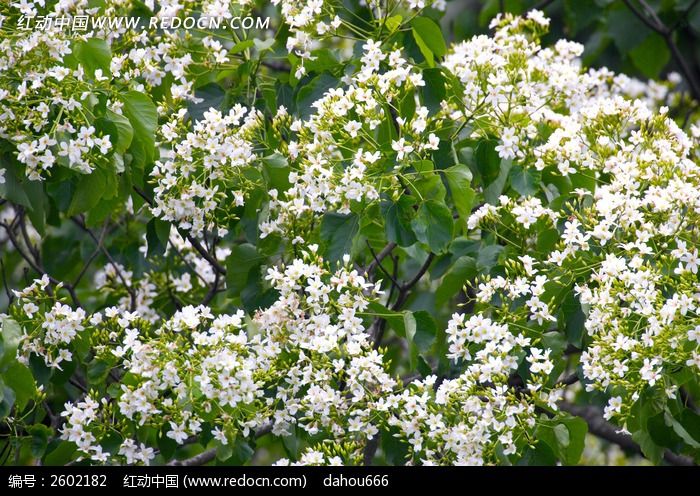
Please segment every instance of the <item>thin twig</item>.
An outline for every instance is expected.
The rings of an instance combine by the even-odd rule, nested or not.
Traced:
[[[193,237],[189,234],[185,234],[185,237],[195,249],[214,269],[216,271],[223,275],[226,275],[226,269],[220,265],[220,263]],[[136,193],[150,205],[153,206],[153,200],[148,197],[148,195],[139,188],[135,186],[133,188]]]
[[[643,0],[637,0],[645,12],[641,12],[633,5],[631,0],[623,0],[628,9],[649,28],[653,31],[662,36],[690,87],[691,92],[695,100],[700,100],[700,85],[688,62],[683,55],[673,39],[674,29],[669,29],[658,16],[653,8],[652,8]]]
[[[130,297],[130,311],[135,311],[137,295],[133,287],[127,281],[118,263],[114,259],[109,252],[82,219],[75,217],[71,217],[72,221],[89,235],[99,249],[100,249],[114,269],[117,276],[122,283]]]

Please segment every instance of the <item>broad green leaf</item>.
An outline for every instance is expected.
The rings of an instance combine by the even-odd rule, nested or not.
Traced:
[[[0,421],[9,416],[15,403],[15,398],[16,396],[13,389],[6,385],[3,380],[2,376],[0,376]]]
[[[168,244],[171,225],[170,223],[153,217],[147,224],[146,229],[146,236],[148,249],[147,253],[148,257],[164,255]]]
[[[436,292],[436,300],[439,305],[444,305],[448,304],[448,300],[456,294],[477,275],[476,264],[474,258],[467,256],[461,256],[448,271],[443,278],[441,283]]]
[[[248,284],[250,278],[251,272],[263,262],[265,257],[259,254],[255,246],[251,244],[245,243],[233,247],[231,253],[227,259],[227,270],[226,279],[228,292],[233,296],[238,296]]]
[[[312,104],[323,96],[328,90],[337,86],[339,82],[336,78],[327,73],[323,73],[310,81],[310,82],[299,89],[296,98],[296,104],[302,118],[308,118],[314,111]]]
[[[577,417],[573,417],[562,420],[563,425],[565,425],[568,431],[568,442],[564,451],[564,462],[569,465],[576,465],[579,461],[582,455],[585,445],[585,438],[588,431],[588,426],[585,420]]]
[[[18,412],[23,411],[29,400],[33,398],[36,393],[36,385],[33,377],[29,369],[21,363],[14,361],[3,371],[2,375],[7,386],[15,392],[16,400],[16,408]]]
[[[135,153],[139,160],[143,160],[144,165],[153,162],[155,151],[155,133],[158,119],[156,106],[149,97],[142,93],[134,91],[130,91],[122,96],[123,108],[123,113],[128,119],[133,129],[133,134],[132,151]],[[134,150],[133,144],[140,145]]]
[[[386,28],[392,33],[398,29],[401,25],[403,19],[401,15],[395,15],[390,17],[386,18],[385,23]]]
[[[412,319],[405,320],[406,326],[406,338],[414,344],[421,353],[427,352],[435,341],[437,333],[437,327],[435,321],[428,312],[422,310],[412,313]]]
[[[262,159],[267,181],[270,188],[274,188],[280,193],[287,190],[290,186],[289,177],[290,168],[285,157],[278,153],[275,153]]]
[[[19,343],[22,336],[22,330],[19,324],[13,319],[5,315],[0,322],[2,327],[1,331],[2,337],[2,345],[0,357],[0,372],[3,372],[11,364],[16,361],[16,354]]]
[[[483,273],[487,273],[496,265],[498,258],[504,247],[500,245],[485,245],[479,249],[476,261],[476,267],[479,272]]]
[[[621,2],[609,9],[606,21],[608,35],[612,38],[620,54],[626,54],[642,43],[648,35],[650,31],[648,27],[629,9]]]
[[[350,255],[352,246],[353,239],[359,230],[359,225],[358,216],[353,213],[346,215],[330,212],[325,214],[322,220],[320,231],[321,240],[322,240],[323,252],[328,260],[334,263],[341,260],[345,254]]]
[[[425,86],[421,89],[423,96],[424,104],[433,114],[441,109],[446,95],[445,82],[445,78],[440,68],[428,68],[423,71],[423,78],[425,82]]]
[[[644,431],[637,431],[632,434],[632,438],[640,447],[644,456],[653,463],[658,465],[661,461],[663,457],[663,453],[664,449],[653,441],[649,433]]]
[[[588,429],[587,423],[582,418],[566,416],[568,417],[541,420],[537,428],[536,433],[537,438],[547,444],[561,462],[566,465],[576,465],[579,461],[582,454],[585,443],[585,439]]]
[[[498,142],[494,140],[481,140],[475,148],[474,158],[477,170],[481,177],[481,181],[484,186],[488,186],[499,176],[500,170],[501,159],[496,150]]]
[[[415,219],[411,223],[412,227],[417,239],[429,247],[432,252],[437,253],[445,252],[452,239],[454,223],[451,211],[445,204],[434,200],[427,200],[421,204]]]
[[[419,38],[435,56],[440,57],[444,56],[446,54],[447,50],[442,31],[439,25],[434,21],[427,17],[418,16],[412,19],[411,24],[412,29],[418,43]]]
[[[433,53],[415,28],[412,28],[412,33],[415,41],[424,59],[429,67],[431,68],[435,67],[434,55]]]
[[[105,193],[106,181],[106,175],[101,169],[95,169],[92,173],[81,176],[78,182],[70,205],[68,209],[67,215],[71,216],[88,211],[97,205],[100,201]]]
[[[522,196],[530,196],[535,194],[538,190],[538,186],[541,179],[541,175],[539,171],[531,167],[524,168],[518,165],[514,165],[510,171],[510,179],[512,188]]]
[[[696,449],[700,448],[700,429],[697,429],[698,424],[692,425],[696,429],[689,432],[685,425],[678,421],[667,408],[664,414],[664,418],[667,424],[670,425],[674,432],[688,445]]]
[[[489,203],[494,205],[498,203],[498,199],[503,192],[508,178],[510,169],[512,165],[512,160],[501,160],[500,165],[500,171],[497,177],[484,191],[484,199]]]
[[[247,39],[239,42],[234,45],[229,51],[230,54],[235,54],[240,53],[252,47],[256,46],[255,40],[251,39]]]
[[[27,428],[27,432],[31,435],[31,451],[33,456],[39,459],[45,455],[49,440],[53,435],[53,430],[48,426],[41,424],[36,424]]]
[[[32,208],[32,203],[25,189],[25,187],[29,182],[17,165],[14,159],[4,156],[0,156],[0,168],[5,169],[4,182],[0,184],[0,197],[8,200],[14,203],[28,208]]]
[[[226,99],[226,91],[218,84],[213,81],[196,89],[195,96],[199,100],[195,102],[189,102],[187,108],[190,115],[195,122],[203,119],[204,113],[212,109],[221,109]]]
[[[372,302],[368,305],[367,314],[372,318],[381,318],[387,321],[388,325],[395,330],[398,335],[402,337],[406,337],[406,327],[408,321],[408,325],[414,325],[415,320],[412,313],[409,311],[405,311],[401,312],[390,310],[383,305],[377,302]]]
[[[642,43],[630,51],[629,55],[635,65],[643,74],[649,78],[658,78],[660,74],[671,58],[671,53],[664,39],[659,35],[655,33],[650,33]]]
[[[102,70],[102,77],[108,77],[112,73],[110,68],[112,57],[111,49],[105,40],[97,38],[92,38],[85,41],[79,41],[76,45],[74,54],[89,75],[94,76],[96,69]]]
[[[466,222],[470,215],[475,196],[475,192],[471,187],[472,174],[468,167],[462,164],[458,164],[449,168],[442,170],[449,186],[452,199],[461,218]]]
[[[411,222],[415,217],[415,212],[413,209],[413,199],[406,195],[402,195],[396,203],[390,202],[382,202],[381,209],[385,224],[386,239],[390,242],[394,242],[403,247],[407,247],[413,245],[417,240],[411,226]]]

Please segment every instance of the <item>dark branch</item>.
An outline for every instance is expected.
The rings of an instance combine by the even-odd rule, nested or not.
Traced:
[[[581,418],[587,422],[590,433],[600,438],[617,445],[626,450],[642,455],[641,449],[631,436],[620,431],[620,429],[605,420],[599,409],[593,406],[589,406],[577,405],[566,402],[560,402],[559,407],[564,411],[573,415]],[[678,455],[666,449],[663,456],[666,462],[673,465],[693,466],[695,464],[692,459],[682,455]]]
[[[226,269],[222,267],[216,259],[194,238],[190,234],[186,234],[185,237],[202,257],[209,262],[216,272],[218,272],[223,275],[226,275]],[[143,191],[134,185],[133,189],[139,196],[151,206],[153,206],[153,200]]]
[[[172,460],[166,465],[171,466],[200,466],[213,461],[216,457],[217,448],[212,448],[207,450],[206,450],[199,454],[187,459],[181,460]],[[259,438],[271,432],[273,426],[271,422],[260,427],[255,433],[255,438]]]

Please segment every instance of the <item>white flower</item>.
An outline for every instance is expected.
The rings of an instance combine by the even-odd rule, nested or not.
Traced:
[[[186,431],[184,425],[177,424],[170,420],[171,431],[170,429],[166,434],[166,436],[174,440],[179,444],[183,444],[186,439],[187,439],[188,435]]]

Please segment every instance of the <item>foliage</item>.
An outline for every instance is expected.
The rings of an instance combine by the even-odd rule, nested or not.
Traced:
[[[576,464],[596,459],[589,436],[622,430],[623,448],[653,462],[694,463],[700,460],[700,417],[693,399],[700,397],[700,192],[700,128],[694,72],[683,57],[681,30],[698,28],[692,2],[661,6],[652,16],[647,3],[594,1],[589,12],[573,1],[556,2],[551,11],[570,36],[593,32],[585,46],[550,33],[550,18],[520,2],[485,2],[479,14],[453,16],[443,0],[393,0],[386,2],[207,0],[166,3],[126,1],[56,2],[9,2],[0,6],[0,269],[4,290],[0,319],[0,459],[5,463],[161,464],[207,459],[219,464]],[[91,26],[87,31],[20,29],[19,19],[49,15],[141,19],[143,28]],[[270,15],[270,29],[154,29],[148,20],[192,16],[202,20]],[[645,82],[602,67],[615,49],[619,68],[657,79]],[[671,63],[680,70],[658,79]]]

